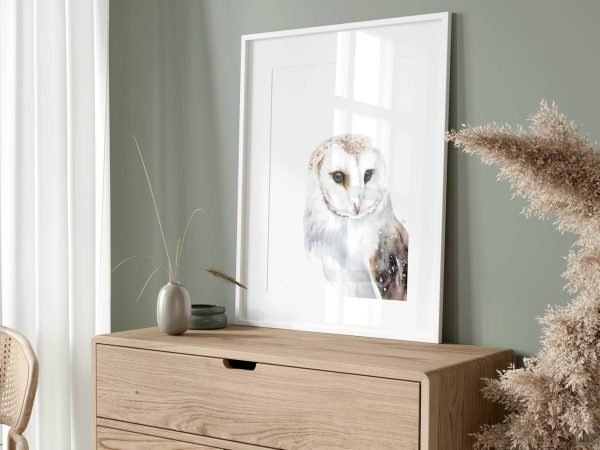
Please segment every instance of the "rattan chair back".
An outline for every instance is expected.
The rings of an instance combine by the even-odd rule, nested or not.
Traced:
[[[30,420],[38,382],[39,370],[36,356],[28,340],[21,334],[9,328],[0,326],[0,423],[11,427],[11,435],[20,435],[26,428]]]

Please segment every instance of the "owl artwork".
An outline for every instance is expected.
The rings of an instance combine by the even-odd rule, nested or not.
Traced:
[[[408,257],[408,232],[394,215],[387,183],[386,163],[380,151],[374,147],[370,138],[355,134],[346,134],[333,137],[320,144],[311,154],[308,166],[307,193],[304,220],[305,248],[309,258],[319,266],[327,281],[342,295],[355,297],[392,300],[406,300],[407,292]]]

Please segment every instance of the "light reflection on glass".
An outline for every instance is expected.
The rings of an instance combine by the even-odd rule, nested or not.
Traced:
[[[391,132],[390,125],[396,114],[392,109],[392,82],[394,74],[394,50],[392,42],[372,33],[361,31],[349,31],[337,33],[335,88],[335,105],[333,113],[333,135],[345,133],[363,134],[372,138],[375,146],[379,148],[387,159],[389,155]],[[382,302],[365,301],[359,298],[346,298],[334,290],[331,286],[327,286],[325,313],[325,321],[332,323],[340,323],[356,325],[375,325],[382,322]]]
[[[352,133],[356,133],[365,135],[371,137],[374,141],[375,146],[378,146],[380,139],[378,139],[378,124],[379,120],[373,117],[363,115],[354,113],[352,116]]]
[[[374,36],[360,31],[355,33],[354,60],[354,70],[353,99],[357,101],[375,105],[379,105],[381,57],[381,40]]]

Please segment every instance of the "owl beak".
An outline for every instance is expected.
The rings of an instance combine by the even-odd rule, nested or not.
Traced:
[[[354,207],[355,215],[358,215],[359,213],[360,208],[360,204],[358,203],[354,203]]]

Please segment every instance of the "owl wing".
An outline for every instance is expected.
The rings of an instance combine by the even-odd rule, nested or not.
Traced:
[[[378,248],[369,260],[371,275],[382,299],[391,300],[406,300],[407,286],[408,262],[408,234],[403,225],[394,218],[393,222],[385,229],[380,230]]]

